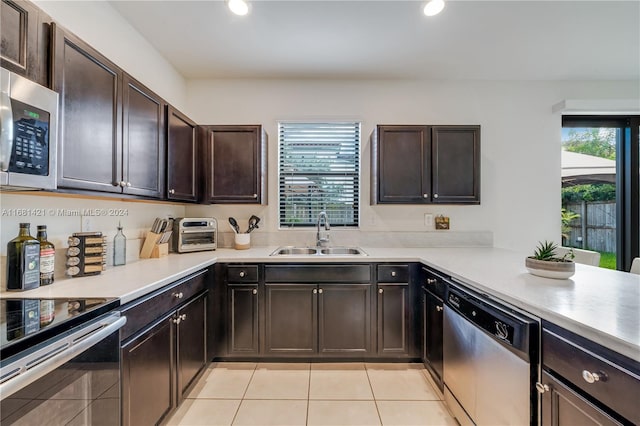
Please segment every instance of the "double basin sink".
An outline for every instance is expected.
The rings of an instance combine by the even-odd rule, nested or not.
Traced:
[[[358,247],[328,247],[322,248],[285,246],[287,247],[280,247],[273,252],[270,256],[304,255],[314,256],[331,255],[362,256],[367,256],[367,253]]]

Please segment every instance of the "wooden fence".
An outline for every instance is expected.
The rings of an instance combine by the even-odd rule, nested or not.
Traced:
[[[582,202],[580,203],[569,203],[564,206],[567,210],[574,212],[580,215],[579,219],[574,219],[570,224],[570,230],[567,234],[568,238],[564,241],[564,245],[602,252],[616,252],[616,202]]]

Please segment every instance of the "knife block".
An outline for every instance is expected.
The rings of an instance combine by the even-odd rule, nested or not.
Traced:
[[[150,256],[152,258],[158,258],[169,255],[168,254],[168,243],[163,243],[159,244],[156,244],[153,249]]]
[[[158,242],[163,234],[158,234],[151,231],[148,231],[143,245],[139,255],[139,258],[143,259],[147,259],[151,257],[154,250],[154,248],[158,246]]]

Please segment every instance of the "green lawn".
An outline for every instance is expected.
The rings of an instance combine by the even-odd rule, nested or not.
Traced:
[[[615,253],[607,252],[600,252],[601,255],[599,267],[610,269],[616,270],[616,255]]]

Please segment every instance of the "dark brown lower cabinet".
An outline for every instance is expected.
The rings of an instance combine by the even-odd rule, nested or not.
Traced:
[[[227,351],[229,356],[244,356],[257,355],[259,351],[258,302],[258,285],[238,285],[228,284],[227,289],[228,317],[228,349]]]
[[[153,425],[164,421],[181,402],[185,394],[192,386],[207,363],[206,354],[207,327],[206,317],[207,293],[203,292],[178,308],[167,313],[160,319],[128,338],[121,346],[122,398],[122,425],[129,426]],[[181,298],[179,290],[170,292],[172,297]],[[134,308],[130,311],[134,322],[136,313]]]
[[[542,406],[542,425],[549,426],[569,426],[578,425],[582,426],[611,425],[622,425],[620,423],[604,412],[592,403],[571,389],[554,378],[543,370],[543,383],[548,386],[548,390],[543,393],[541,402]]]
[[[377,329],[378,355],[389,355],[393,356],[404,355],[409,355],[409,326],[410,322],[409,291],[409,283],[386,283],[377,285],[378,296],[377,307]]]
[[[265,309],[265,354],[286,356],[307,355],[315,354],[318,348],[317,291],[317,285],[309,284],[266,284]]]
[[[328,284],[318,286],[318,350],[322,355],[347,357],[369,355],[371,350],[370,340],[371,302],[371,284]]]
[[[439,385],[442,391],[443,382],[442,380],[443,368],[443,301],[439,297],[427,290],[423,290],[423,352],[422,356],[423,362],[429,371],[435,382]]]
[[[173,342],[173,314],[162,319],[147,331],[143,333],[123,347],[121,351],[122,373],[122,425],[155,425],[169,414],[175,406],[175,398],[172,392],[173,376],[174,370]]]

